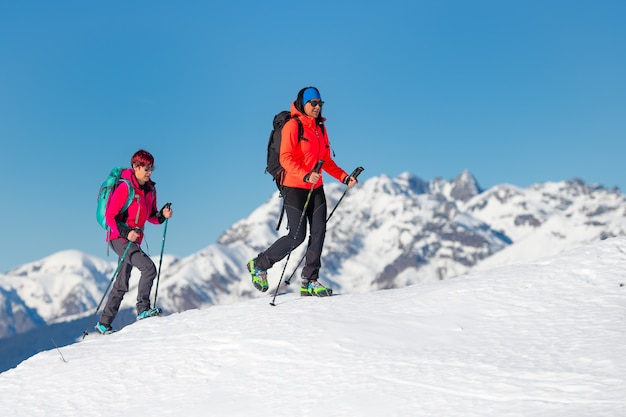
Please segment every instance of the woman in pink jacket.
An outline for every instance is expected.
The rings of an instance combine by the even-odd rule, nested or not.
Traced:
[[[146,221],[156,224],[162,223],[172,216],[172,210],[166,205],[159,212],[157,208],[155,183],[150,178],[154,168],[154,158],[150,153],[144,150],[139,150],[131,157],[131,168],[124,170],[121,177],[127,181],[122,181],[112,194],[105,214],[106,222],[110,229],[108,240],[110,246],[121,258],[126,250],[126,255],[120,269],[100,318],[95,327],[101,334],[107,334],[113,331],[111,325],[118,311],[125,293],[129,291],[129,281],[132,268],[137,267],[141,272],[138,288],[137,302],[136,306],[138,320],[160,314],[160,309],[150,307],[150,295],[153,281],[157,274],[155,264],[146,253],[141,249],[140,245],[143,239],[143,229]],[[129,185],[133,188],[134,196],[132,201],[126,210],[122,210],[129,196]]]
[[[252,277],[252,283],[258,290],[263,292],[268,290],[267,270],[285,257],[295,248],[304,242],[306,234],[306,224],[298,224],[304,215],[310,226],[310,237],[306,253],[306,262],[302,272],[300,296],[331,296],[333,291],[318,281],[321,264],[321,255],[325,238],[327,209],[321,172],[315,172],[314,168],[319,161],[323,161],[322,170],[350,187],[356,184],[357,180],[348,174],[335,163],[331,156],[330,144],[321,111],[324,103],[318,89],[314,87],[306,87],[299,91],[297,98],[291,105],[291,118],[282,129],[280,153],[280,164],[285,170],[282,186],[285,210],[288,219],[289,233],[276,241],[267,249],[248,262],[247,267]],[[302,138],[299,137],[298,120],[302,124],[303,130]],[[310,191],[310,198],[304,214],[303,211]]]

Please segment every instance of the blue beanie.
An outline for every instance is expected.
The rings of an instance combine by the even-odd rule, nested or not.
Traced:
[[[313,99],[320,99],[321,101],[321,97],[319,92],[316,88],[312,87],[308,87],[304,92],[303,95],[302,104],[303,106],[309,101]]]

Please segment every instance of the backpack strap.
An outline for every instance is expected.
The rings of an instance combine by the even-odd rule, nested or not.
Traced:
[[[325,126],[323,122],[324,121],[320,121],[317,123],[320,128],[322,132],[323,137],[324,136],[326,135]],[[334,150],[330,145],[330,141],[328,141],[328,145],[330,148],[332,152],[332,156],[334,159],[336,155],[335,154]]]
[[[298,142],[305,140],[303,136],[304,130],[302,123],[297,115],[295,115],[291,118],[295,119],[298,125]]]
[[[134,189],[129,180],[121,178],[120,181],[126,183],[128,190],[128,196],[126,202],[122,208],[121,211],[122,212],[126,211],[129,207],[133,199],[135,194]]]

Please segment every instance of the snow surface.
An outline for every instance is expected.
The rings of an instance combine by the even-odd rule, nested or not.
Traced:
[[[574,249],[553,257],[526,264],[503,267],[444,281],[370,293],[340,294],[327,299],[301,298],[291,292],[278,295],[275,308],[269,305],[270,296],[137,322],[110,336],[89,335],[84,341],[38,354],[0,376],[0,416],[118,416],[141,415],[164,416],[443,416],[622,417],[626,412],[626,238],[621,237]]]

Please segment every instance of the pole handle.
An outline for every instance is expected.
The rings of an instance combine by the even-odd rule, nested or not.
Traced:
[[[316,164],[314,168],[313,169],[314,172],[319,173],[321,172],[321,169],[324,162],[324,160],[319,160]]]
[[[359,166],[352,172],[351,176],[356,179],[361,173],[364,169],[363,167]]]

